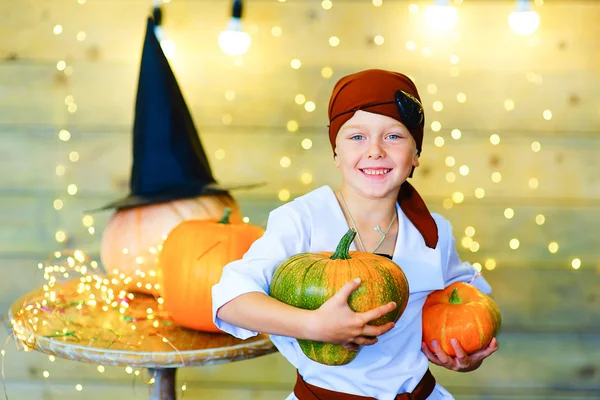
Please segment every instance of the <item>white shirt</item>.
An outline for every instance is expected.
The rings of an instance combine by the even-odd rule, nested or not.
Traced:
[[[327,366],[313,361],[305,356],[294,338],[271,335],[271,340],[281,353],[299,372],[306,382],[322,388],[384,400],[393,400],[398,393],[412,392],[428,368],[429,361],[421,349],[422,337],[422,307],[428,294],[458,281],[470,282],[485,293],[491,293],[491,287],[469,262],[461,262],[456,251],[450,223],[438,214],[432,214],[437,225],[439,238],[436,249],[427,248],[420,233],[397,205],[398,217],[398,234],[392,260],[401,267],[409,282],[409,299],[407,307],[393,329],[380,336],[376,345],[363,346],[354,360],[343,366]],[[323,186],[270,212],[265,234],[254,243],[242,259],[225,266],[220,282],[212,288],[213,308],[213,320],[218,328],[243,340],[259,333],[232,325],[216,317],[217,310],[232,299],[249,292],[260,292],[268,294],[272,276],[277,267],[290,256],[304,252],[334,251],[339,241],[349,227],[333,191],[329,186]],[[454,399],[452,395],[438,384],[428,400]],[[286,400],[297,399],[292,392]],[[350,250],[357,250],[353,243]]]

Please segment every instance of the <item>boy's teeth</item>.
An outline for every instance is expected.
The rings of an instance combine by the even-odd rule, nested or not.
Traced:
[[[387,169],[380,169],[376,170],[368,169],[363,169],[363,172],[370,175],[382,175],[387,173],[391,170]]]

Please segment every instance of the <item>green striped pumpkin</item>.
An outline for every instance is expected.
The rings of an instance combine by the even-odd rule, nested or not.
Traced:
[[[373,325],[382,325],[391,321],[396,322],[405,310],[408,301],[409,291],[408,281],[399,266],[387,258],[372,253],[355,251],[349,252],[349,248],[356,234],[355,230],[349,230],[341,239],[335,252],[301,253],[293,256],[284,261],[275,272],[270,287],[270,295],[282,302],[302,309],[315,310],[330,298],[346,283],[357,277],[361,279],[361,284],[350,296],[348,302],[350,308],[356,312],[364,312],[393,301],[397,304],[397,309],[369,323]],[[357,352],[347,350],[341,345],[298,339],[300,347],[305,355],[316,362],[327,365],[341,365],[349,363],[356,357]]]

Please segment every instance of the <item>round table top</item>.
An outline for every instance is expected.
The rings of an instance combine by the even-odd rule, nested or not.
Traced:
[[[36,290],[22,297],[11,306],[7,320],[18,342],[29,349],[67,359],[105,365],[157,368],[170,368],[223,363],[253,358],[277,351],[267,335],[260,335],[244,340],[222,333],[207,333],[180,327],[168,319],[161,306],[153,296],[135,293],[127,299],[127,308],[110,306],[89,305],[89,294],[77,293],[78,281],[72,281],[54,290],[55,299],[44,289]],[[50,297],[52,301],[43,302]]]

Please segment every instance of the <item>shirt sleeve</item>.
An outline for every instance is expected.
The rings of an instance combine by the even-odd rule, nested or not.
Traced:
[[[246,339],[259,333],[238,327],[219,319],[216,315],[219,308],[235,298],[245,293],[256,292],[268,294],[271,280],[276,268],[286,259],[293,255],[307,251],[309,247],[310,225],[308,221],[308,211],[303,212],[303,205],[289,203],[272,211],[269,215],[265,232],[262,237],[254,242],[242,259],[230,263],[224,267],[220,281],[212,289],[212,305],[213,321],[219,329],[241,339]]]
[[[489,295],[491,292],[491,287],[487,281],[477,270],[473,265],[465,261],[461,261],[457,251],[454,237],[452,231],[452,225],[446,220],[446,231],[449,237],[447,250],[448,254],[447,259],[447,264],[445,270],[445,287],[446,287],[455,282],[466,282],[472,284],[484,293]]]

